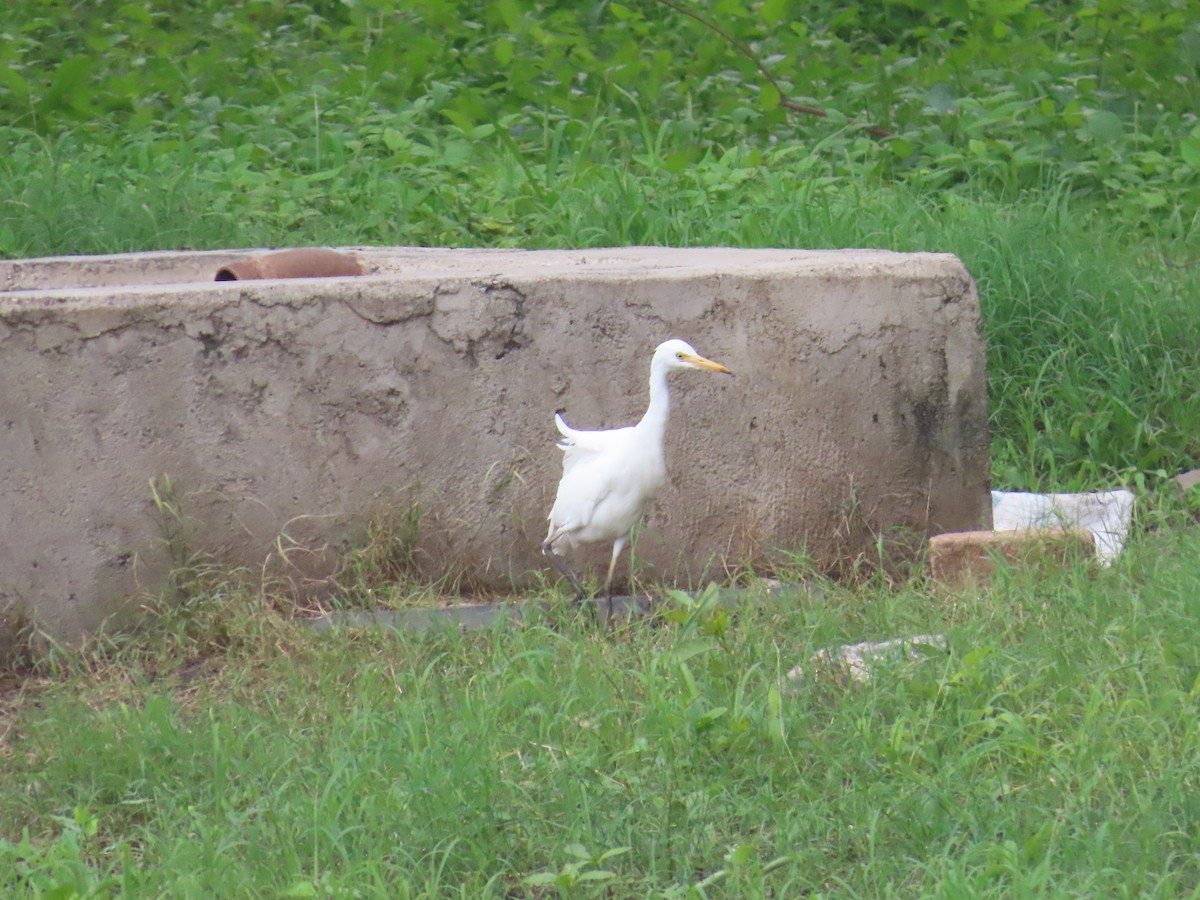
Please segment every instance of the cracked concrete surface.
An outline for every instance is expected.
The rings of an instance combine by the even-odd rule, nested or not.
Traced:
[[[322,590],[337,548],[375,512],[419,503],[422,515],[418,560],[425,576],[501,591],[528,582],[542,564],[536,552],[560,469],[551,413],[562,406],[577,428],[613,427],[634,422],[645,407],[649,355],[659,341],[677,335],[734,370],[737,378],[676,377],[668,442],[670,480],[652,509],[636,550],[646,575],[687,582],[746,563],[766,566],[779,552],[803,548],[824,563],[873,547],[878,534],[907,529],[919,534],[990,527],[984,362],[976,288],[958,260],[948,255],[883,252],[640,248],[566,251],[351,248],[369,274],[356,278],[215,283],[214,271],[252,252],[165,253],[0,262],[0,441],[6,471],[0,485],[0,612],[24,609],[53,634],[72,639],[159,586],[169,561],[150,492],[150,479],[169,474],[181,495],[191,547],[255,569],[268,562],[304,589]]]

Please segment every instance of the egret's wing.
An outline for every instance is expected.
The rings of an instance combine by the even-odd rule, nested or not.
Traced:
[[[619,467],[609,455],[572,444],[564,449],[563,474],[549,518],[552,532],[569,532],[589,528],[596,509],[624,486]]]
[[[592,520],[595,509],[624,486],[623,469],[632,428],[598,431],[586,431],[571,428],[557,413],[554,420],[562,437],[558,445],[564,451],[563,474],[550,518],[552,535],[587,528]]]

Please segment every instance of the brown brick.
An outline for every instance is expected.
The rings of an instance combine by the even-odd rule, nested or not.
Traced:
[[[1186,492],[1200,483],[1200,469],[1195,469],[1178,475],[1173,478],[1174,482],[1178,485],[1179,489]]]
[[[1069,566],[1077,560],[1095,558],[1094,538],[1088,531],[1080,529],[1047,529],[1037,530],[993,532],[987,531],[948,533],[931,537],[929,544],[929,559],[931,576],[935,586],[941,589],[956,589],[972,584],[987,583],[994,573],[997,559],[1013,564]]]

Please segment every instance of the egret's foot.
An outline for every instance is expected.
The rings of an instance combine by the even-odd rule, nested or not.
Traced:
[[[541,551],[559,575],[565,578],[577,594],[576,604],[581,605],[583,601],[587,599],[587,595],[580,581],[562,559],[554,552],[550,542],[544,542],[541,547]]]

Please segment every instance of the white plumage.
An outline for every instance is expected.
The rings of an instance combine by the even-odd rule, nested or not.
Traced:
[[[657,346],[650,365],[650,403],[641,420],[634,426],[602,431],[587,431],[571,428],[557,412],[554,420],[562,437],[558,446],[564,450],[563,473],[549,518],[549,530],[541,549],[556,570],[571,583],[582,600],[586,595],[579,581],[555,550],[561,547],[570,548],[578,544],[612,541],[613,550],[602,592],[607,593],[618,558],[647,506],[666,479],[664,440],[670,405],[667,374],[678,369],[697,369],[732,374],[726,367],[700,356],[687,342],[673,338]]]

